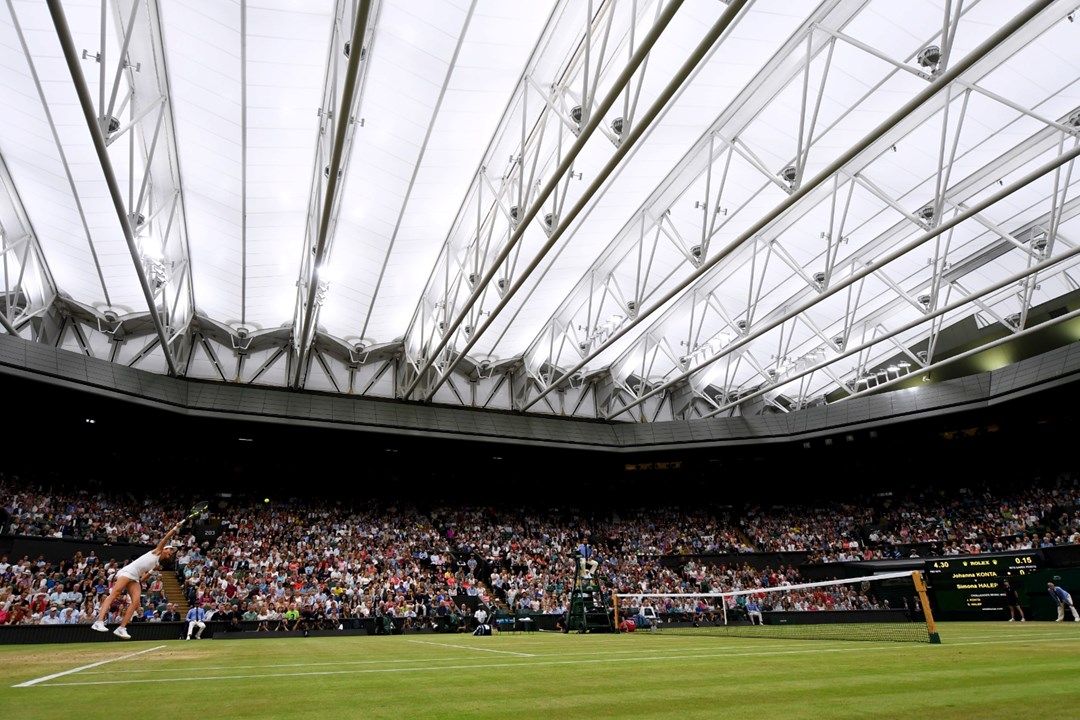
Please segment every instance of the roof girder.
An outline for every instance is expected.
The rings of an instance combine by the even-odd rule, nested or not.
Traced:
[[[875,148],[888,147],[895,141],[890,138],[904,134],[908,127],[933,111],[933,98],[955,78],[966,76],[973,66],[991,56],[992,52],[1000,55],[1024,39],[1013,38],[1009,43],[1010,35],[1024,27],[1026,23],[1040,14],[1051,3],[1041,2],[1029,6],[978,48],[939,75],[932,83],[876,128],[832,162],[808,182],[800,185],[771,212],[767,213],[743,232],[723,250],[710,258],[691,273],[675,288],[648,308],[639,310],[639,316],[618,331],[604,345],[609,346],[626,334],[646,317],[661,308],[687,288],[693,285],[748,240],[769,228],[771,233],[774,223],[795,219],[801,201],[812,193],[819,194],[825,181],[838,171],[873,156]],[[1044,27],[1055,21],[1047,14],[1021,34],[1030,38],[1039,34],[1039,27]],[[599,348],[565,373],[570,374],[578,370],[606,348]],[[972,72],[985,71],[990,62],[985,62]],[[1006,43],[1008,48],[997,48],[998,43]],[[669,316],[675,311],[669,308],[665,314]],[[524,407],[540,398],[539,394]]]

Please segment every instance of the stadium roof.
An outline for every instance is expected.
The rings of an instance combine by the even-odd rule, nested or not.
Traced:
[[[1080,25],[1075,1],[955,0],[728,0],[8,0],[0,10],[0,233],[3,255],[0,325],[11,336],[166,376],[438,404],[635,422],[788,412],[882,391],[1074,320],[1080,229],[1074,160],[1080,152]]]

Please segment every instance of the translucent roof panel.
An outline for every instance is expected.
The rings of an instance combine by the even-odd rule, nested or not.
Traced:
[[[790,411],[888,388],[1003,342],[1021,342],[1059,323],[1075,299],[1080,210],[1075,163],[1080,135],[1080,29],[1074,2],[990,0],[665,1],[339,0],[176,0],[169,2],[66,0],[60,21],[46,3],[12,0],[0,10],[0,102],[7,111],[0,137],[0,227],[7,259],[5,331],[153,372],[331,393],[632,422]],[[36,333],[29,317],[53,317],[58,337]]]

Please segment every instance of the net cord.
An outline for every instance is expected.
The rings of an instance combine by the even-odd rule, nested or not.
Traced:
[[[683,598],[731,597],[745,595],[767,593],[769,594],[786,591],[810,588],[843,585],[850,585],[862,582],[879,581],[913,576],[916,571],[909,570],[865,576],[807,583],[762,587],[724,592],[694,593],[617,593],[613,595],[619,599],[658,598],[676,597]]]

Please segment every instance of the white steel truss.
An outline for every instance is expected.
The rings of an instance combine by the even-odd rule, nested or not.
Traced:
[[[167,375],[413,402],[636,422],[789,412],[893,388],[1050,331],[1075,318],[1080,219],[1075,160],[1080,144],[1079,0],[927,0],[915,4],[880,0],[556,0],[522,3],[499,0],[237,0],[5,0],[0,11],[0,101],[10,116],[0,135],[0,329],[12,336]]]

